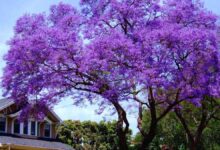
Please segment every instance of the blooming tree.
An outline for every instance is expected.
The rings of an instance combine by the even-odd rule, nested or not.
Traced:
[[[120,103],[139,104],[138,128],[144,137],[142,146],[145,150],[156,134],[156,127],[159,121],[172,109],[181,109],[181,102],[185,101],[199,106],[204,96],[219,97],[219,64],[219,54],[216,41],[216,16],[205,9],[199,1],[187,0],[167,0],[163,1],[157,0],[81,0],[82,11],[79,12],[70,5],[62,4],[52,6],[49,16],[43,14],[25,15],[18,20],[15,29],[15,35],[9,42],[10,48],[8,53],[5,57],[6,65],[3,77],[3,86],[8,94],[20,105],[24,106],[25,115],[37,111],[43,112],[44,106],[51,106],[64,97],[77,95],[78,99],[74,98],[75,104],[84,103],[83,97],[100,105],[100,110],[109,106],[114,107],[118,115],[117,133],[120,140],[120,149],[128,149],[126,142],[126,136],[129,126],[125,110]],[[151,115],[151,123],[148,131],[142,129],[142,108],[149,108]],[[38,109],[27,103],[27,101],[34,101]]]

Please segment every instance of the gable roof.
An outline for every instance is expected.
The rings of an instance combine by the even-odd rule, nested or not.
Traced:
[[[4,98],[6,99],[0,99],[0,111],[8,107],[13,104],[14,104],[14,101],[12,99],[8,99]]]
[[[48,109],[51,114],[52,116],[53,114],[53,117],[57,119],[58,122],[62,122],[62,120],[52,109]]]
[[[14,99],[5,98],[4,99],[0,99],[0,111],[1,111],[14,104],[16,103],[12,100]],[[52,114],[52,116],[57,122],[61,122],[62,120],[61,119],[53,110],[48,108],[48,111],[51,116]],[[18,112],[17,112],[11,115],[19,115],[20,111]]]
[[[8,135],[0,134],[0,145],[13,145],[22,146],[38,148],[48,149],[55,150],[72,150],[74,149],[70,146],[66,144],[62,143],[58,141],[52,140],[35,139],[30,139],[22,137],[22,138],[18,136],[17,137],[12,135]]]

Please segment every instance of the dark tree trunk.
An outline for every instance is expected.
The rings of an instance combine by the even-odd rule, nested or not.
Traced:
[[[151,142],[152,142],[155,137],[157,133],[156,134],[157,130],[157,122],[158,121],[154,120],[152,121],[151,122],[151,126],[150,124],[149,132],[147,134],[143,135],[144,137],[143,138],[142,145],[141,146],[142,150],[148,150]]]
[[[117,131],[117,135],[119,139],[119,149],[122,150],[128,150],[128,147],[126,134],[123,130],[123,128],[118,128]]]
[[[195,142],[191,142],[189,146],[189,149],[192,150],[197,150],[197,144]]]
[[[199,146],[201,138],[202,137],[194,137],[194,139],[190,141],[189,142],[188,148],[191,150],[200,150]]]
[[[155,129],[151,130],[151,133],[145,136],[144,136],[141,147],[141,150],[149,150],[150,143],[152,142],[156,134],[156,126]]]
[[[202,134],[208,123],[209,119],[207,117],[207,112],[203,110],[202,111],[202,115],[199,126],[198,126],[196,131],[194,135],[192,132],[191,130],[190,132],[190,129],[187,124],[186,121],[182,115],[181,111],[177,109],[175,109],[176,116],[178,117],[184,128],[188,137],[189,141],[188,148],[191,150],[199,150],[199,145],[201,141],[202,135]],[[204,104],[202,104],[202,108],[204,109],[205,108]]]
[[[151,143],[156,135],[157,127],[157,121],[156,106],[153,94],[152,88],[150,88],[149,91],[150,96],[149,100],[150,110],[151,119],[150,123],[150,127],[148,133],[143,133],[143,132],[142,130],[143,139],[141,147],[142,150],[148,150],[149,148],[150,143]]]
[[[198,128],[196,135],[192,138],[194,139],[190,141],[189,144],[189,149],[192,150],[199,150],[199,146],[201,143],[202,133],[205,127],[203,128]],[[202,130],[199,130],[200,129]]]
[[[122,107],[117,101],[112,101],[113,104],[116,109],[118,116],[117,126],[116,129],[117,135],[119,139],[119,149],[122,150],[128,150],[127,135],[129,131],[129,123],[127,119],[125,110]],[[123,124],[125,124],[125,127],[123,127]]]
[[[146,104],[150,111],[150,117],[151,117],[149,130],[148,130],[147,134],[146,132],[142,127],[142,105],[145,103],[141,103],[140,107],[139,105],[139,110],[138,127],[143,137],[143,139],[141,147],[142,150],[148,150],[150,145],[155,137],[157,133],[157,129],[158,123],[162,119],[173,109],[173,107],[180,103],[183,100],[178,100],[179,96],[180,90],[177,90],[175,101],[173,103],[169,104],[169,106],[158,116],[157,112],[156,107],[158,104],[155,99],[153,94],[153,90],[151,86],[149,89],[149,98],[148,100],[149,104]],[[138,102],[142,102],[139,100],[135,97]]]

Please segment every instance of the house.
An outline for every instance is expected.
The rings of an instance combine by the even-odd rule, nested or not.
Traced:
[[[14,102],[13,100],[5,99],[1,99],[0,102],[0,150],[73,150],[70,146],[60,142],[56,137],[57,137],[56,129],[57,125],[61,122],[60,118],[51,110],[48,109],[47,112],[45,119],[42,121],[38,121],[30,117],[27,121],[23,122],[22,122],[17,119],[21,111],[18,107]]]

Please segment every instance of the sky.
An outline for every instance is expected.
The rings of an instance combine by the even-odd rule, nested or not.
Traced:
[[[30,14],[35,13],[48,12],[51,5],[56,4],[60,2],[71,4],[76,7],[79,8],[79,0],[1,0],[0,3],[0,76],[2,75],[3,69],[5,65],[5,63],[3,60],[3,56],[7,53],[8,49],[7,42],[13,35],[13,28],[18,18],[27,13]],[[54,110],[62,120],[67,120],[67,119],[84,121],[85,120],[100,121],[104,119],[108,120],[117,119],[116,116],[111,116],[108,112],[104,112],[102,115],[98,115],[95,113],[95,109],[97,109],[97,106],[91,106],[79,107],[73,106],[71,99],[66,98],[54,107]],[[220,15],[220,0],[203,0],[204,4],[207,9],[212,11],[217,14]],[[134,133],[136,133],[137,132],[135,114],[128,114],[128,118],[130,123],[130,127],[131,127]]]

